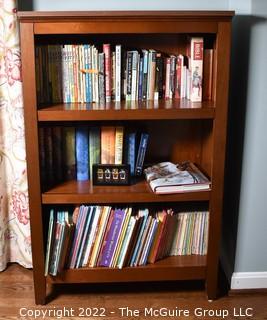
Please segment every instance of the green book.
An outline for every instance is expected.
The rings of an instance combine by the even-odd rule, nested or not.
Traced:
[[[92,179],[93,175],[93,164],[100,164],[100,153],[101,147],[100,134],[101,136],[100,128],[98,127],[91,127],[89,133],[89,148],[90,168],[90,179]]]

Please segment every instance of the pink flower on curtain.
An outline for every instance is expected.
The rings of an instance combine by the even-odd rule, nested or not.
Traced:
[[[24,192],[20,191],[15,191],[12,196],[12,204],[14,213],[16,214],[19,221],[21,223],[25,225],[29,223],[29,218],[28,201],[28,197]]]
[[[5,63],[6,75],[8,80],[8,84],[12,86],[15,82],[16,81],[21,81],[21,62],[20,57],[18,53],[13,53],[9,48],[6,52],[5,59]]]

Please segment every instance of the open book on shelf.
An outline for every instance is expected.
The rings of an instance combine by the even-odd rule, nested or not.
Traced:
[[[210,190],[210,181],[192,162],[188,161],[180,164],[175,164],[171,162],[162,162],[150,167],[146,168],[144,171],[146,179],[150,186],[153,192],[160,194],[164,194],[186,192],[201,191]]]

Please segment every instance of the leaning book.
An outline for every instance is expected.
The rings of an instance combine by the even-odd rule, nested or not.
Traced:
[[[144,170],[147,182],[148,182],[153,192],[157,194],[165,194],[185,192],[201,191],[210,190],[210,181],[193,163],[188,161],[181,164],[176,164],[169,162],[162,162],[147,168]]]

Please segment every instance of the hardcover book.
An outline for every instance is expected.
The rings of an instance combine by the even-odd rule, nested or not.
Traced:
[[[191,162],[187,162],[180,164],[174,164],[170,162],[162,162],[144,170],[146,178],[153,192],[160,194],[166,194],[173,193],[186,192],[199,191],[210,190],[210,182],[208,178]]]

